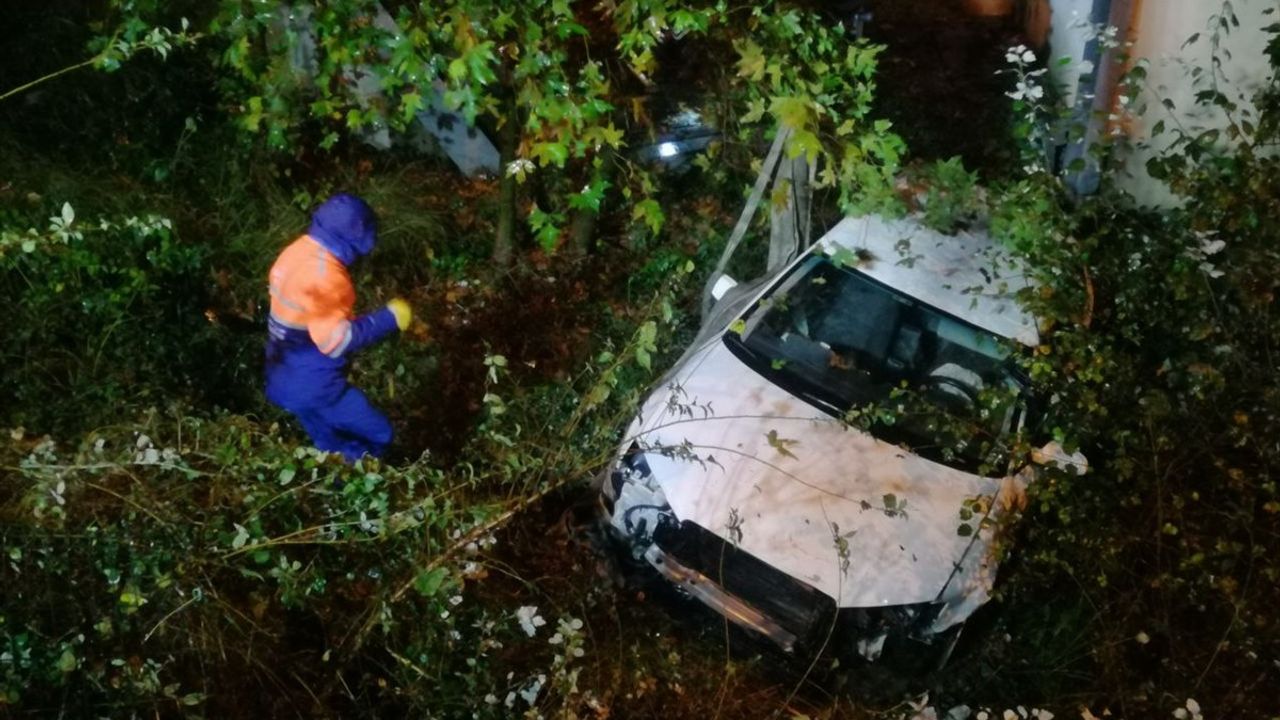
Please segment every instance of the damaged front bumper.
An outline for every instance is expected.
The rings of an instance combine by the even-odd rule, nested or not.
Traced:
[[[710,578],[670,557],[657,546],[652,544],[644,553],[645,560],[666,579],[702,603],[741,627],[764,636],[786,652],[793,652],[798,640],[797,636],[780,625],[768,616],[745,601],[728,592]]]
[[[687,595],[749,633],[766,640],[787,654],[803,653],[821,644],[834,628],[836,641],[871,662],[878,659],[891,633],[931,644],[932,636],[926,630],[934,613],[934,606],[899,606],[880,608],[837,608],[830,598],[811,587],[780,572],[692,523],[662,524],[655,532],[651,543],[641,548],[609,522],[611,508],[603,498],[598,506],[615,539],[636,560],[656,571],[663,579]]]
[[[612,470],[600,477],[599,512],[610,536],[638,567],[650,567],[676,588],[746,631],[764,639],[791,655],[833,642],[875,662],[891,635],[931,644],[935,634],[929,630],[938,616],[939,603],[865,608],[838,608],[834,600],[814,587],[782,571],[696,523],[676,519],[641,454],[633,447]]]

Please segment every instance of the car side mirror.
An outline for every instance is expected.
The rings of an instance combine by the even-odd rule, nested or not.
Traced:
[[[712,299],[718,301],[723,298],[726,293],[734,287],[738,285],[738,282],[728,275],[722,274],[715,280],[710,292]]]
[[[1077,475],[1083,475],[1087,473],[1089,466],[1088,460],[1081,452],[1067,453],[1061,444],[1056,441],[1051,441],[1042,447],[1031,451],[1031,461],[1035,464],[1040,466],[1057,467]]]

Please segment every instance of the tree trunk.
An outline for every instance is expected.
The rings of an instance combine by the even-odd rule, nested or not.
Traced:
[[[770,204],[771,228],[767,267],[768,273],[776,270],[790,262],[808,247],[810,236],[810,219],[814,165],[808,162],[803,154],[793,159],[781,159],[772,186],[776,190],[785,190],[786,202],[781,206]]]
[[[584,256],[590,251],[596,223],[599,213],[591,210],[580,210],[575,213],[570,225],[568,242],[567,246],[571,253],[577,256]]]
[[[519,136],[518,131],[519,118],[518,111],[513,102],[509,107],[506,120],[499,131],[499,145],[500,157],[499,212],[497,233],[494,244],[492,259],[495,266],[502,270],[509,269],[512,263],[515,243],[516,221],[517,179],[507,172],[507,167],[515,158]]]
[[[580,256],[584,256],[590,252],[598,219],[608,199],[607,189],[599,210],[582,209],[576,212],[571,221],[568,240],[566,246],[571,253]],[[593,177],[593,182],[602,179],[611,182],[616,166],[614,159],[608,151],[603,151],[601,157],[603,161]]]

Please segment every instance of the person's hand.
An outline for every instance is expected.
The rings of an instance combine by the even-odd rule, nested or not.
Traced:
[[[406,330],[409,326],[412,320],[412,311],[408,303],[404,299],[396,298],[387,303],[387,307],[392,313],[395,318],[396,325],[400,331]]]

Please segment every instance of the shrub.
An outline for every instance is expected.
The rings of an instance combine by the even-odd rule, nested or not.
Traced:
[[[0,383],[0,422],[14,426],[25,425],[34,429],[81,429],[109,419],[122,402],[159,402],[172,395],[186,396],[216,389],[240,368],[229,361],[236,340],[205,317],[208,306],[208,248],[179,241],[168,218],[150,216],[113,220],[87,221],[77,218],[70,204],[64,204],[44,230],[6,231],[0,239],[0,292],[9,300],[9,339],[3,351],[6,370]]]

